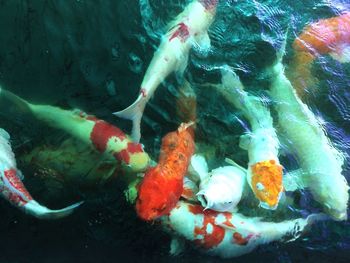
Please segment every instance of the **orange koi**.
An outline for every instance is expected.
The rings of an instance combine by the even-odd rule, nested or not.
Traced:
[[[169,133],[163,138],[161,150],[158,165],[147,170],[143,179],[139,186],[138,192],[138,196],[136,204],[136,210],[139,217],[144,220],[149,221],[170,213],[170,212],[176,205],[183,191],[183,181],[189,165],[192,154],[193,155],[195,148],[194,140],[188,128],[193,124],[191,123],[186,124],[182,123],[177,131]]]

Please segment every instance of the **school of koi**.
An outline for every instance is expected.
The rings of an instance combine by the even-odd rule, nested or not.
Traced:
[[[260,245],[285,239],[294,240],[312,223],[329,218],[336,220],[347,220],[348,194],[349,187],[342,173],[343,156],[332,144],[312,112],[301,99],[309,85],[314,85],[311,67],[312,62],[320,55],[328,54],[342,63],[350,62],[350,22],[349,13],[318,21],[306,27],[293,44],[295,54],[287,80],[282,63],[283,48],[277,61],[269,71],[272,75],[269,95],[279,103],[274,106],[278,114],[279,131],[287,136],[294,145],[301,169],[290,175],[286,174],[279,160],[279,143],[270,111],[245,89],[236,74],[226,66],[221,67],[222,83],[215,87],[234,107],[241,111],[251,126],[251,134],[241,136],[240,147],[248,152],[249,160],[246,169],[231,161],[231,173],[242,173],[246,178],[249,188],[240,182],[239,195],[227,196],[227,202],[237,202],[242,198],[255,198],[259,203],[259,209],[275,210],[281,202],[281,197],[285,191],[293,191],[304,187],[309,189],[317,202],[322,206],[324,214],[311,214],[304,218],[291,219],[280,222],[267,222],[259,217],[248,217],[239,212],[239,207],[228,208],[209,194],[209,184],[212,194],[223,195],[230,191],[215,188],[226,175],[226,169],[208,171],[203,159],[194,159],[196,144],[195,140],[196,126],[196,95],[186,80],[181,80],[185,83],[180,89],[180,95],[176,103],[177,114],[183,122],[176,131],[169,133],[163,137],[159,159],[156,165],[152,164],[150,158],[139,141],[142,137],[140,124],[144,109],[148,101],[163,80],[173,72],[183,73],[186,68],[189,51],[195,44],[205,49],[210,48],[210,39],[207,31],[215,17],[218,0],[193,0],[171,24],[151,62],[141,86],[139,97],[130,107],[114,114],[133,121],[133,135],[130,137],[113,125],[81,111],[67,111],[52,106],[31,104],[8,91],[0,88],[0,102],[19,105],[39,120],[50,126],[63,130],[81,142],[92,147],[99,154],[107,156],[114,164],[115,172],[125,172],[133,197],[128,201],[135,206],[138,216],[145,221],[157,221],[173,238],[171,250],[173,254],[181,253],[181,243],[187,241],[204,252],[221,257],[234,257],[248,253]],[[52,219],[67,215],[80,204],[56,211],[41,207],[33,199],[20,180],[13,153],[10,147],[8,133],[0,131],[0,144],[4,149],[0,154],[0,191],[3,197],[19,208],[37,217]],[[227,185],[237,182],[237,177],[232,176]],[[36,208],[29,207],[34,201]]]

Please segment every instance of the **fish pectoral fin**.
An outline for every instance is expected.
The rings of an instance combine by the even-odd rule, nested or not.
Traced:
[[[7,141],[11,140],[10,139],[10,136],[7,131],[3,130],[5,129],[0,128],[0,136],[2,137]]]
[[[184,252],[185,248],[185,243],[184,239],[183,239],[179,237],[173,237],[171,241],[170,248],[170,254],[174,256],[180,255],[180,254]]]
[[[249,134],[243,134],[245,135],[241,135],[239,141],[239,147],[244,150],[248,150],[251,140],[251,135]]]
[[[222,228],[234,231],[236,230],[236,228],[232,226],[228,226],[228,225],[223,223],[219,223],[218,225],[217,223],[217,226],[222,227]]]
[[[65,217],[71,214],[76,208],[80,206],[83,202],[79,202],[62,209],[56,210],[52,210],[46,207],[41,205],[35,201],[33,200],[25,204],[24,207],[25,212],[37,218],[42,219],[46,219],[50,220],[53,219],[57,219]]]
[[[208,34],[208,32],[204,32],[206,33],[200,34],[196,37],[195,38],[195,46],[199,51],[200,52],[205,54],[206,55],[208,54],[211,48],[211,42],[210,38]]]
[[[243,167],[238,164],[233,160],[229,158],[225,158],[225,162],[229,164],[238,168],[244,172],[247,173],[247,169]]]
[[[283,175],[283,186],[285,190],[285,191],[289,191],[292,192],[297,190],[306,188],[304,177],[305,177],[305,173],[302,169],[298,169],[293,171],[288,172]]]
[[[184,78],[183,76],[188,64],[188,55],[184,55],[184,56],[178,59],[178,62],[176,71],[176,75],[177,81],[179,81],[181,83],[183,82]]]

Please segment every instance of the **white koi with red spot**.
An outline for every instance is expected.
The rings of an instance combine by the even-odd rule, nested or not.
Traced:
[[[311,215],[305,219],[301,218],[279,222],[264,222],[257,218],[252,218],[246,217],[238,213],[222,213],[209,210],[203,210],[203,207],[183,202],[179,202],[177,206],[170,212],[169,216],[162,217],[162,224],[166,231],[172,233],[177,240],[176,244],[179,244],[179,237],[191,242],[198,248],[209,254],[225,258],[237,257],[250,252],[259,246],[276,241],[287,240],[289,241],[298,238],[305,228],[314,221],[324,219],[324,215]],[[174,248],[174,243],[172,243],[172,251],[178,253],[178,249]]]
[[[147,103],[154,93],[160,84],[164,81],[167,76],[173,72],[183,73],[187,66],[189,52],[192,46],[199,46],[203,49],[210,49],[210,40],[207,32],[209,27],[213,21],[216,11],[217,0],[204,1],[202,0],[194,0],[184,10],[170,25],[168,31],[162,39],[159,48],[155,53],[142,81],[139,95],[135,102],[127,108],[114,114],[119,117],[133,120],[132,137],[135,142],[139,142],[141,135],[140,124],[143,113]]]
[[[12,204],[22,210],[29,214],[41,219],[56,219],[64,217],[72,213],[74,209],[82,203],[75,204],[60,210],[53,210],[49,209],[35,201],[25,187],[19,177],[20,172],[17,168],[16,163],[15,156],[11,148],[10,141],[9,143],[10,138],[9,134],[4,130],[0,128],[0,192],[2,196]]]

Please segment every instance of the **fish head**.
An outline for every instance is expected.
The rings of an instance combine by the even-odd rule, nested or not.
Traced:
[[[168,180],[167,176],[153,176],[161,173],[160,169],[156,166],[148,169],[146,173],[142,182],[138,186],[138,195],[136,203],[136,211],[139,217],[145,221],[149,221],[154,220],[164,215],[168,215],[175,206],[180,197],[183,190],[183,181]]]
[[[282,166],[273,160],[269,160],[256,163],[250,166],[248,170],[248,177],[249,183],[255,195],[260,202],[260,206],[266,209],[276,209],[280,198],[283,191],[282,174]]]
[[[347,220],[347,213],[349,198],[349,187],[345,178],[341,176],[335,176],[330,178],[332,179],[328,184],[326,179],[322,180],[310,180],[310,184],[312,184],[312,187],[310,187],[311,192],[315,200],[322,204],[324,211],[335,220],[340,221]],[[327,178],[324,174],[320,173],[317,175],[321,178]]]

